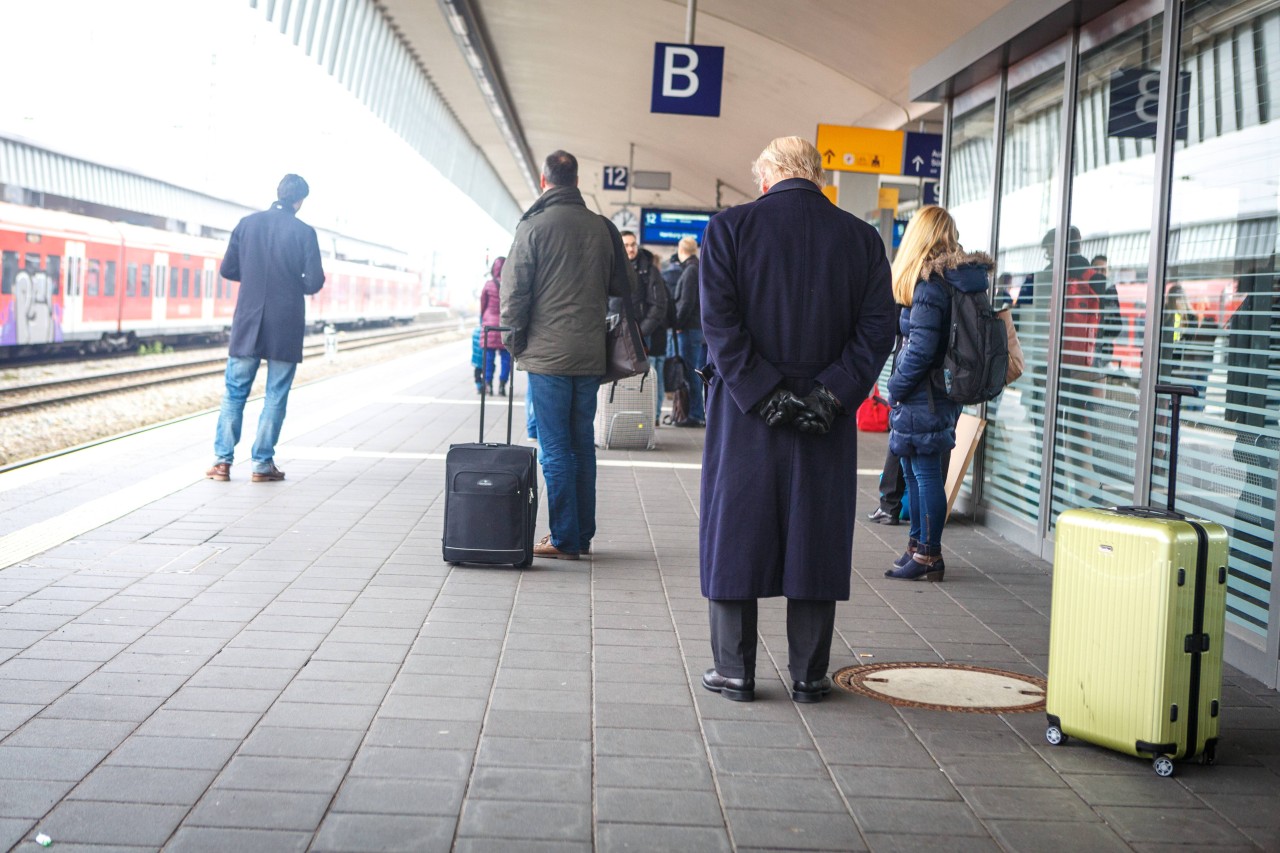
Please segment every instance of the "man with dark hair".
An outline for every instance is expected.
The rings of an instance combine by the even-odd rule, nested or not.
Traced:
[[[310,191],[305,179],[290,173],[278,185],[276,202],[269,209],[244,217],[234,229],[220,268],[222,277],[240,283],[232,325],[224,394],[215,436],[214,463],[206,473],[206,478],[227,482],[241,432],[244,406],[263,358],[268,362],[264,405],[258,420],[256,437],[252,450],[252,482],[282,481],[286,475],[274,463],[274,448],[279,437],[296,368],[301,361],[305,319],[305,296],[320,291],[325,281],[316,231],[295,216]]]
[[[632,299],[634,313],[639,324],[651,365],[656,375],[656,397],[655,428],[659,422],[664,392],[662,373],[666,350],[666,323],[668,296],[666,287],[658,266],[657,258],[649,251],[641,248],[634,232],[627,230],[620,233],[624,248],[636,274],[637,287]],[[621,300],[615,297],[610,299],[610,313],[617,313]]]
[[[540,182],[543,193],[521,218],[503,270],[504,280],[500,295],[502,324],[511,328],[503,340],[521,368],[529,374],[528,387],[537,404],[537,433],[547,496],[550,533],[534,546],[535,557],[575,560],[588,552],[595,532],[596,464],[593,430],[598,387],[605,370],[605,320],[608,298],[635,292],[635,278],[618,232],[609,220],[589,211],[577,186],[577,160],[569,153],[557,150],[546,158]]]

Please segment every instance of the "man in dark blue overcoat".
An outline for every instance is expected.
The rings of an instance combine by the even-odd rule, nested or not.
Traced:
[[[268,361],[265,398],[252,451],[252,482],[282,481],[286,475],[274,463],[274,451],[285,416],[288,397],[302,350],[305,327],[305,296],[319,292],[325,281],[316,231],[295,216],[310,191],[305,179],[290,173],[278,184],[277,200],[269,209],[244,217],[234,229],[219,270],[223,278],[240,283],[232,324],[224,393],[215,437],[213,466],[205,473],[208,479],[228,481],[241,431],[244,407],[262,359]]]
[[[891,271],[877,230],[834,205],[820,191],[823,174],[819,152],[798,136],[772,141],[756,161],[754,169],[763,197],[724,211],[711,218],[702,247],[701,283],[702,323],[708,349],[707,425],[701,487],[700,558],[702,593],[708,598],[715,667],[703,675],[703,686],[737,702],[754,699],[758,597],[787,596],[791,697],[798,702],[818,702],[831,691],[828,670],[836,602],[849,599],[857,472],[855,420],[849,415],[867,395],[892,348],[897,314],[891,291]]]

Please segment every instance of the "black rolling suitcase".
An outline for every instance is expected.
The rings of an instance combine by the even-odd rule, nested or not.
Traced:
[[[485,386],[481,385],[480,442],[451,445],[446,457],[446,502],[442,543],[443,559],[450,564],[467,563],[528,567],[532,562],[537,509],[537,452],[535,448],[511,445],[513,399],[508,397],[507,444],[484,443]],[[506,327],[485,326],[484,331],[507,331]]]

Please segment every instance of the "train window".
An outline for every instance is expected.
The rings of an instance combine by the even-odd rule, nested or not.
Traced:
[[[104,291],[104,296],[114,296],[116,288],[116,261],[106,261],[106,271]]]
[[[177,268],[170,268],[169,292],[168,294],[170,298],[177,298],[178,294],[179,272]]]
[[[96,259],[89,259],[87,278],[86,295],[88,296],[95,297],[99,295],[99,286],[101,274],[101,262]]]
[[[137,294],[137,287],[138,269],[136,263],[128,263],[126,274],[126,297],[135,297]]]
[[[190,293],[190,271],[183,267],[181,277],[181,296],[184,298],[189,297]]]
[[[150,297],[151,293],[150,287],[151,277],[151,264],[142,264],[140,270],[140,295],[143,297]]]
[[[18,257],[16,252],[5,250],[0,257],[0,269],[2,273],[0,277],[0,294],[8,295],[12,294],[14,281],[18,267]]]
[[[51,289],[51,295],[59,295],[61,284],[61,256],[55,255],[49,255],[46,260],[47,266],[46,270]]]

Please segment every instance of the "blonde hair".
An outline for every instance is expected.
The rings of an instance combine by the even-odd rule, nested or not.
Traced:
[[[920,209],[908,223],[892,265],[892,288],[895,301],[901,306],[910,306],[913,300],[916,283],[920,280],[926,264],[936,257],[959,249],[958,232],[955,222],[945,208],[929,205]]]
[[[696,238],[687,235],[678,240],[677,249],[691,255],[697,255],[699,247]]]
[[[821,158],[816,148],[804,138],[796,136],[776,138],[768,144],[752,165],[752,173],[758,187],[763,191],[765,182],[771,185],[789,178],[804,178],[821,187],[825,182]]]

